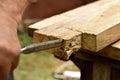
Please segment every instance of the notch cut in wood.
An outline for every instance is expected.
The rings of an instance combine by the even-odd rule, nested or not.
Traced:
[[[50,52],[54,54],[55,56],[60,58],[64,60],[68,60],[71,54],[74,52],[78,51],[79,48],[80,50],[81,45],[80,47],[81,41],[80,43],[81,39],[80,41],[81,38],[79,34],[80,34],[80,32],[74,31],[64,28],[52,27],[50,30],[47,26],[46,28],[41,29],[37,31],[35,31],[34,38],[34,42],[37,43],[51,40],[58,39],[63,39],[64,41],[61,47],[51,49],[47,52]],[[59,29],[56,29],[57,28]],[[59,34],[56,34],[57,33]],[[62,34],[64,35],[61,35]],[[77,36],[74,36],[75,35]]]
[[[62,47],[55,49],[54,48],[55,55],[56,55],[61,58],[66,59],[68,59],[71,54],[76,51],[80,49],[83,49],[91,51],[97,52],[102,49],[106,47],[112,43],[120,39],[120,33],[119,35],[120,27],[120,0],[109,0],[104,1],[98,1],[88,5],[84,6],[72,11],[58,15],[59,17],[54,16],[54,17],[46,19],[41,24],[41,22],[34,25],[32,25],[36,27],[40,30],[35,31],[34,36],[34,42],[40,42],[48,40],[59,39],[64,39],[65,41]],[[71,44],[74,44],[75,48],[71,47]],[[65,18],[63,15],[67,16],[68,15],[70,17]],[[52,23],[49,21],[53,20],[53,22]],[[44,22],[43,26],[40,25]],[[77,16],[76,14],[77,12]],[[57,20],[58,18],[58,22]],[[48,26],[47,24],[48,22]]]

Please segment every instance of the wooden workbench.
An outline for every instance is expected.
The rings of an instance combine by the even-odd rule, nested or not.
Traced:
[[[51,50],[54,55],[58,58],[64,60],[72,60],[80,69],[82,74],[81,79],[82,80],[120,80],[120,31],[120,0],[100,0],[95,2],[78,8],[64,13],[59,15],[54,16],[32,25],[29,28],[29,34],[32,34],[34,39],[35,44],[36,43],[57,39],[63,39],[64,41],[61,47],[55,48]]]
[[[120,43],[119,41],[119,45],[113,48],[112,46],[109,50],[114,52],[112,53],[111,51],[111,53],[115,55],[112,56],[116,55],[116,56],[116,60],[115,58],[113,59],[109,58],[111,57],[108,58],[108,56],[106,57],[100,56],[101,54],[100,55],[98,54],[90,53],[82,51],[78,51],[77,53],[72,55],[70,59],[80,68],[82,76],[81,75],[81,80],[120,80],[120,60],[117,59],[120,59],[120,57],[117,56],[118,55],[120,54]],[[108,54],[109,55],[109,53],[106,53],[106,50],[104,48],[103,53],[104,51],[105,50],[105,54]],[[117,53],[114,53],[115,51]]]

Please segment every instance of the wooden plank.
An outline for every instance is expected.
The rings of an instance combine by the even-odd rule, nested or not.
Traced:
[[[97,52],[86,51],[84,52],[89,53],[101,56],[106,57],[106,58],[115,60],[120,61],[120,40],[118,40],[118,41],[114,43],[103,49]],[[85,51],[83,50],[82,50],[83,52]]]
[[[82,47],[83,49],[92,51],[96,52],[104,48],[114,42],[120,39],[120,33],[119,35],[120,31],[120,0],[110,0],[105,4],[107,5],[103,5],[100,7],[96,7],[97,9],[93,14],[93,12],[88,10],[88,12],[83,15],[78,16],[81,17],[80,20],[76,21],[74,21],[74,23],[69,24],[69,26],[65,27],[73,30],[81,31],[83,32],[82,37]],[[96,8],[92,8],[90,9],[94,9]],[[84,14],[84,11],[83,12]]]
[[[74,52],[78,51],[81,47],[81,31],[78,31],[66,28],[67,25],[70,25],[67,23],[71,23],[75,20],[77,20],[75,19],[80,17],[78,17],[80,13],[83,15],[85,15],[81,12],[84,10],[85,12],[89,11],[87,10],[97,6],[102,6],[100,5],[106,3],[104,2],[94,2],[94,4],[90,4],[86,7],[87,6],[84,6],[80,8],[75,9],[71,11],[69,11],[65,13],[51,17],[52,18],[48,18],[42,21],[30,26],[30,29],[40,29],[37,31],[35,31],[34,36],[34,42],[36,43],[50,40],[57,39],[57,38],[64,39],[64,41],[63,46],[59,48],[55,48],[51,50],[48,51],[52,53],[56,56],[65,60],[69,59],[70,55]],[[91,10],[91,12],[94,12],[95,8],[94,10]]]
[[[116,48],[116,49],[120,50],[120,39],[119,41],[115,43],[110,47]]]
[[[55,50],[59,51],[54,55],[58,55],[56,56],[66,59],[68,59],[71,54],[75,51],[79,50],[81,48],[86,50],[95,51],[95,52],[100,50],[104,48],[120,38],[120,33],[119,35],[120,27],[119,25],[120,21],[120,0],[107,0],[103,1],[98,1],[89,5],[79,8],[76,10],[71,11],[60,15],[56,18],[56,16],[52,17],[52,20],[51,19],[47,19],[32,26],[38,26],[40,30],[36,31],[34,35],[34,42],[40,42],[48,40],[56,39],[58,38],[63,39],[65,40],[63,46],[58,49]],[[53,22],[50,21],[52,21],[53,19]],[[58,22],[57,20],[58,18]],[[48,22],[48,26],[47,24]],[[82,37],[80,36],[82,35]],[[81,42],[82,40],[82,44]],[[82,31],[82,34],[81,33]]]
[[[56,15],[56,16],[48,18],[34,24],[29,26],[28,28],[28,32],[30,36],[33,36],[33,32],[36,30],[42,29],[43,28],[54,24],[61,21],[67,20],[69,18],[66,16],[61,16],[63,15],[60,16]]]
[[[109,58],[120,61],[120,40],[115,43],[105,48],[97,53],[99,55]]]
[[[99,1],[95,2],[94,2],[87,5],[88,6],[85,5],[81,7],[79,7],[75,9],[71,10],[61,14],[50,17],[38,22],[34,24],[29,26],[28,29],[28,33],[33,36],[33,32],[36,30],[38,30],[45,27],[55,25],[53,24],[57,24],[62,21],[63,21],[63,22],[67,20],[68,21],[70,19],[74,19],[80,15],[80,14],[83,15],[88,14],[88,12],[87,14],[88,10],[95,11],[95,9],[90,9],[93,8],[98,7],[106,4],[106,1],[102,1],[98,2]],[[84,10],[84,14],[83,12]],[[85,17],[84,15],[83,17]]]

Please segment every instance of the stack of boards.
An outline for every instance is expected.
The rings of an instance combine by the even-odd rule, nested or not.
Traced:
[[[79,50],[89,51],[91,52],[98,53],[101,55],[115,59],[120,60],[120,18],[120,0],[100,0],[95,2],[94,2],[77,8],[66,12],[58,15],[53,16],[49,18],[43,20],[34,24],[29,26],[29,34],[33,35],[34,41],[36,43],[38,43],[51,40],[59,39],[63,39],[64,41],[61,47],[55,48],[51,50],[54,55],[65,60],[69,59],[69,58],[71,54],[76,52]]]

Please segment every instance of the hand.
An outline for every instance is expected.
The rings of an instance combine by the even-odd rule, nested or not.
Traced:
[[[15,69],[18,64],[19,60],[20,50],[20,46],[19,41],[17,35],[17,27],[19,22],[20,22],[22,15],[23,12],[28,3],[27,2],[29,1],[25,0],[0,0],[0,33],[1,31],[0,36],[0,80],[6,80],[7,77],[9,73]]]

